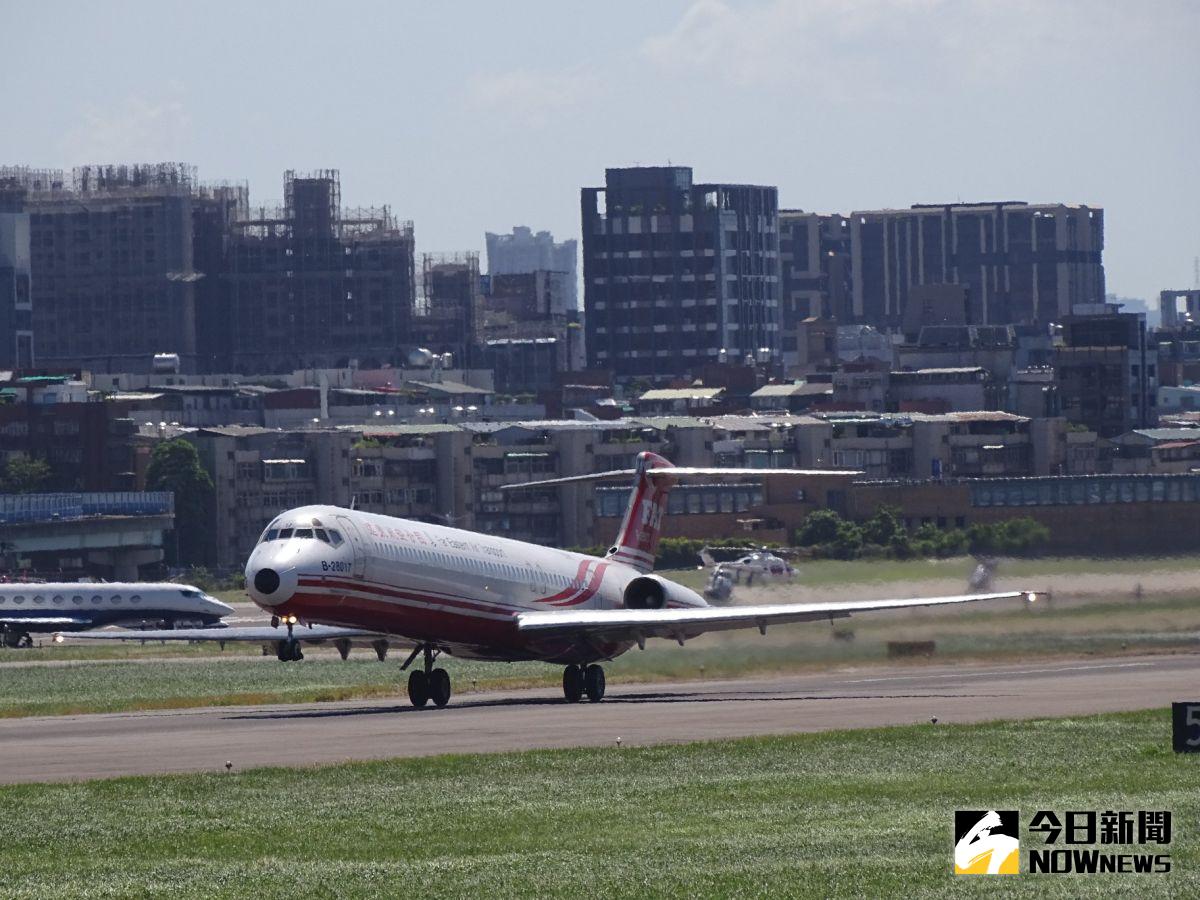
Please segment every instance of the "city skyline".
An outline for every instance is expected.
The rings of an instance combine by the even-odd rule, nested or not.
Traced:
[[[777,185],[781,207],[833,213],[963,200],[1085,203],[1106,209],[1105,265],[1109,292],[1153,301],[1160,289],[1190,287],[1200,242],[1200,175],[1189,157],[1200,133],[1188,111],[1200,93],[1200,74],[1188,67],[1187,43],[1200,21],[1200,9],[1177,1],[1146,5],[881,3],[729,3],[703,0],[644,6],[620,3],[592,12],[531,3],[523,16],[480,5],[432,9],[368,4],[350,18],[330,7],[269,4],[167,10],[137,1],[106,9],[7,6],[10,26],[0,38],[0,70],[10,88],[10,122],[0,146],[4,163],[62,167],[91,163],[178,159],[198,165],[202,179],[248,181],[255,205],[281,196],[281,170],[338,167],[347,205],[390,204],[401,218],[414,220],[421,251],[483,250],[484,234],[525,224],[563,240],[579,238],[578,189],[600,181],[606,167],[673,163],[693,167],[705,180]]]

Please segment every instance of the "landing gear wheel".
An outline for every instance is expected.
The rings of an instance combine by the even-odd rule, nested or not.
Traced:
[[[584,690],[584,680],[583,673],[578,665],[571,664],[564,667],[563,678],[563,690],[565,699],[569,703],[576,703],[581,700]]]
[[[429,676],[429,697],[439,709],[445,707],[449,701],[451,694],[451,682],[448,672],[442,668],[435,668]]]
[[[28,633],[8,630],[1,632],[4,646],[13,649],[32,647],[32,638]]]
[[[419,708],[424,707],[430,698],[430,689],[429,680],[423,670],[415,670],[410,673],[408,684],[408,696],[413,706]]]
[[[602,667],[595,664],[587,666],[583,674],[584,689],[590,702],[598,702],[603,698],[605,691],[605,675]]]
[[[280,641],[278,646],[277,657],[281,661],[298,661],[303,660],[304,656],[299,641],[293,640]]]

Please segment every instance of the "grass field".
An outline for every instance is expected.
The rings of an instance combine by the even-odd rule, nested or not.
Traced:
[[[966,726],[923,726],[647,748],[616,748],[419,759],[314,768],[0,788],[0,866],[5,897],[238,897],[426,895],[628,897],[659,896],[865,897],[1116,896],[1200,896],[1199,760],[1171,754],[1167,712]],[[998,881],[951,876],[952,817],[954,809],[1020,809],[1024,826],[1035,809],[1170,809],[1175,822],[1171,875],[1021,876]]]
[[[936,641],[936,660],[971,659],[1005,660],[1054,656],[1112,655],[1131,652],[1190,651],[1200,648],[1200,603],[1188,596],[1157,599],[1025,604],[1015,600],[955,610],[912,610],[858,616],[830,624],[812,623],[774,628],[764,638],[755,631],[718,633],[695,639],[682,648],[669,641],[649,641],[646,651],[633,650],[606,666],[611,683],[757,675],[887,661],[889,641]],[[160,648],[124,646],[111,649],[132,657],[105,661],[71,660],[68,648],[0,653],[15,664],[0,665],[0,717],[233,704],[322,701],[382,697],[403,698],[405,675],[398,670],[404,651],[396,649],[382,665],[370,650],[357,650],[344,662],[331,651],[312,653],[303,662],[283,664],[272,658],[230,654],[215,659],[211,647],[189,659],[156,658]],[[561,668],[537,663],[478,663],[442,657],[459,691],[558,684]],[[63,660],[63,666],[20,665],[36,658]]]

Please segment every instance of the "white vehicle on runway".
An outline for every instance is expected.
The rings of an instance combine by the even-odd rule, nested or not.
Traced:
[[[304,506],[280,514],[267,526],[246,565],[247,591],[255,603],[287,624],[287,638],[268,628],[224,629],[219,640],[276,641],[280,660],[300,659],[299,642],[319,626],[342,637],[397,636],[416,643],[402,670],[422,656],[423,665],[409,675],[408,694],[414,706],[445,706],[452,694],[449,673],[434,664],[440,652],[487,661],[539,660],[563,665],[563,693],[568,702],[601,700],[605,691],[604,662],[656,637],[680,642],[708,631],[756,627],[763,634],[770,625],[835,619],[859,612],[1021,597],[1021,592],[944,597],[791,605],[710,607],[700,594],[652,572],[668,491],[682,479],[827,475],[829,470],[683,468],[651,452],[642,452],[635,469],[555,479],[508,487],[514,489],[634,477],[630,501],[614,544],[602,558],[469,531],[330,506]],[[153,633],[155,639],[218,639],[201,631]]]
[[[27,647],[32,645],[32,634],[74,632],[118,625],[130,627],[177,628],[193,629],[214,626],[234,609],[191,585],[171,583],[0,583],[0,636],[7,647]]]

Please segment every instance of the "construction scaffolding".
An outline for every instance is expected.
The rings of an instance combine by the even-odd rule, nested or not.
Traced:
[[[40,169],[24,166],[0,166],[0,182],[7,183],[22,188],[28,192],[40,192],[61,191],[65,189],[66,182],[63,170],[59,169]]]
[[[230,369],[273,372],[305,367],[337,367],[356,363],[372,367],[399,359],[413,309],[415,290],[413,223],[396,221],[389,208],[342,209],[338,170],[331,169],[302,174],[285,172],[283,205],[257,205],[231,225],[221,311],[209,330],[212,334],[229,333],[222,350]]]
[[[301,174],[289,169],[284,176],[284,202],[267,202],[247,210],[234,225],[244,236],[260,238],[289,238],[303,235],[311,237],[327,237],[336,240],[373,237],[413,237],[413,222],[396,220],[389,206],[341,208],[340,172],[334,168]]]
[[[480,317],[482,302],[478,252],[471,251],[455,253],[428,253],[421,256],[421,279],[412,326],[413,344],[439,353],[452,353],[462,365],[469,364],[478,342],[477,327]]]

